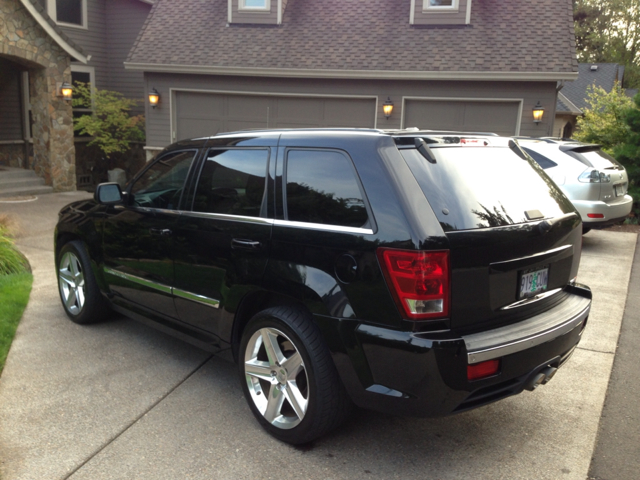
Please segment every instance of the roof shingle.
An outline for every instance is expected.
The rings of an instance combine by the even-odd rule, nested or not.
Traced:
[[[289,0],[280,26],[227,25],[227,0],[158,0],[128,58],[127,63],[184,66],[239,67],[355,71],[510,72],[577,72],[571,0],[477,0],[473,2],[470,26],[448,27],[418,27],[409,25],[410,0]],[[540,24],[545,32],[540,35]]]

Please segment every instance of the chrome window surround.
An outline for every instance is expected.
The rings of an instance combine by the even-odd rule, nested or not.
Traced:
[[[220,301],[218,300],[179,289],[133,275],[121,272],[104,266],[104,272],[132,282],[167,294],[176,296],[215,308],[219,308]]]

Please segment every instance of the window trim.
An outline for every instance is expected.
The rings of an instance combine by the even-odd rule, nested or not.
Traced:
[[[452,6],[434,6],[430,5],[430,0],[423,0],[423,6],[422,10],[426,13],[438,13],[436,12],[446,13],[457,12],[459,9],[459,0],[452,0]]]
[[[57,0],[47,0],[47,12],[50,17],[57,25],[65,27],[88,30],[88,17],[87,0],[81,0],[81,8],[82,24],[80,25],[64,22],[59,22],[57,19]]]
[[[72,63],[70,67],[71,67],[71,72],[88,73],[90,78],[89,79],[90,86],[91,90],[91,109],[74,108],[75,111],[83,111],[92,112],[95,108],[95,67],[83,65],[77,65]]]
[[[266,6],[262,7],[247,6],[246,3],[247,0],[238,0],[238,11],[241,12],[267,13],[271,13],[271,0],[264,0]]]
[[[282,179],[282,183],[280,191],[280,197],[282,200],[282,219],[276,218],[276,224],[283,226],[302,227],[317,230],[337,231],[353,233],[373,234],[377,229],[376,224],[371,207],[359,174],[351,156],[344,150],[333,148],[305,147],[299,147],[287,146],[283,154],[282,169],[280,173]],[[367,217],[367,226],[359,227],[351,227],[343,225],[329,224],[321,224],[296,220],[290,220],[288,217],[288,199],[287,192],[289,153],[292,151],[302,151],[331,152],[339,154],[346,159],[354,176],[358,188],[364,204]]]

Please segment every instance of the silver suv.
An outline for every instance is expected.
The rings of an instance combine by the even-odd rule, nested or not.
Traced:
[[[583,222],[583,230],[586,234],[592,227],[601,227],[622,222],[631,211],[633,200],[631,196],[627,194],[628,178],[625,168],[612,157],[601,150],[600,145],[550,139],[526,139],[522,138],[518,140],[523,149],[538,163],[568,197],[580,214]]]

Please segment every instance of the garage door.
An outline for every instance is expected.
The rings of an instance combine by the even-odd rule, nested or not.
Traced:
[[[517,135],[520,102],[502,101],[413,100],[412,100],[405,101],[404,127],[416,127],[421,129],[465,131],[470,132],[491,132],[503,135]]]
[[[217,133],[241,130],[266,128],[347,127],[373,128],[375,124],[375,98],[357,98],[297,97],[217,94],[192,92],[176,92],[176,139],[182,139],[213,135]]]

